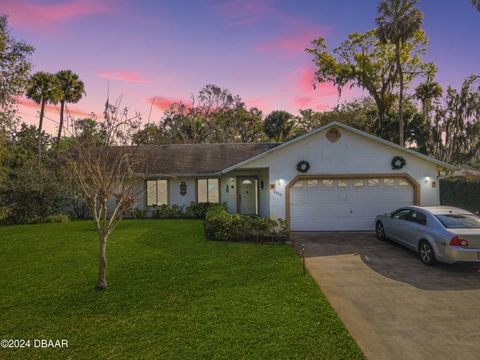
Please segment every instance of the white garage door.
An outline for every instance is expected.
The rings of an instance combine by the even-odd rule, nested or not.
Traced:
[[[342,179],[317,179],[299,180],[290,188],[290,225],[292,231],[340,231],[363,230],[373,230],[375,215],[390,212],[399,207],[414,204],[414,193],[412,185],[404,178],[372,178]]]

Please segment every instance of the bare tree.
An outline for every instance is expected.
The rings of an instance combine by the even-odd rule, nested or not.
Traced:
[[[139,125],[139,115],[130,118],[126,109],[120,110],[118,106],[107,105],[104,114],[104,121],[99,122],[101,136],[83,138],[76,141],[67,156],[66,169],[74,185],[82,195],[87,203],[95,224],[99,240],[99,274],[96,289],[107,289],[107,261],[106,252],[107,240],[117,224],[121,221],[124,215],[133,207],[138,191],[137,183],[143,178],[144,167],[147,159],[145,148],[133,146],[127,146],[130,133]]]

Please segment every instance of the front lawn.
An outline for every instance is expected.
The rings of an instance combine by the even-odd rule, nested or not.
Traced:
[[[0,227],[0,339],[68,339],[69,349],[0,349],[0,358],[58,358],[87,359],[178,358],[271,359],[288,358],[343,359],[364,358],[361,352],[340,321],[311,277],[302,275],[300,261],[289,245],[265,245],[213,242],[204,239],[202,222],[189,220],[129,220],[122,223],[114,232],[107,247],[109,290],[100,292],[94,290],[97,275],[98,241],[91,222]]]

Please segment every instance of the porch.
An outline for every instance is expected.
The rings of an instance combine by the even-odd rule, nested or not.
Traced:
[[[224,175],[220,180],[221,187],[220,196],[220,201],[226,204],[229,212],[234,213],[238,213],[244,215],[258,215],[262,217],[268,217],[270,213],[269,192],[269,172],[268,168],[263,168],[259,169],[249,169],[233,171]]]

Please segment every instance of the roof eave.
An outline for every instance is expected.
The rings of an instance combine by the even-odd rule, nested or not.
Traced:
[[[217,177],[222,175],[222,173],[220,172],[214,172],[210,173],[171,173],[167,174],[163,173],[146,173],[145,176],[146,178],[151,177],[151,178],[160,177],[171,178],[192,177]]]

